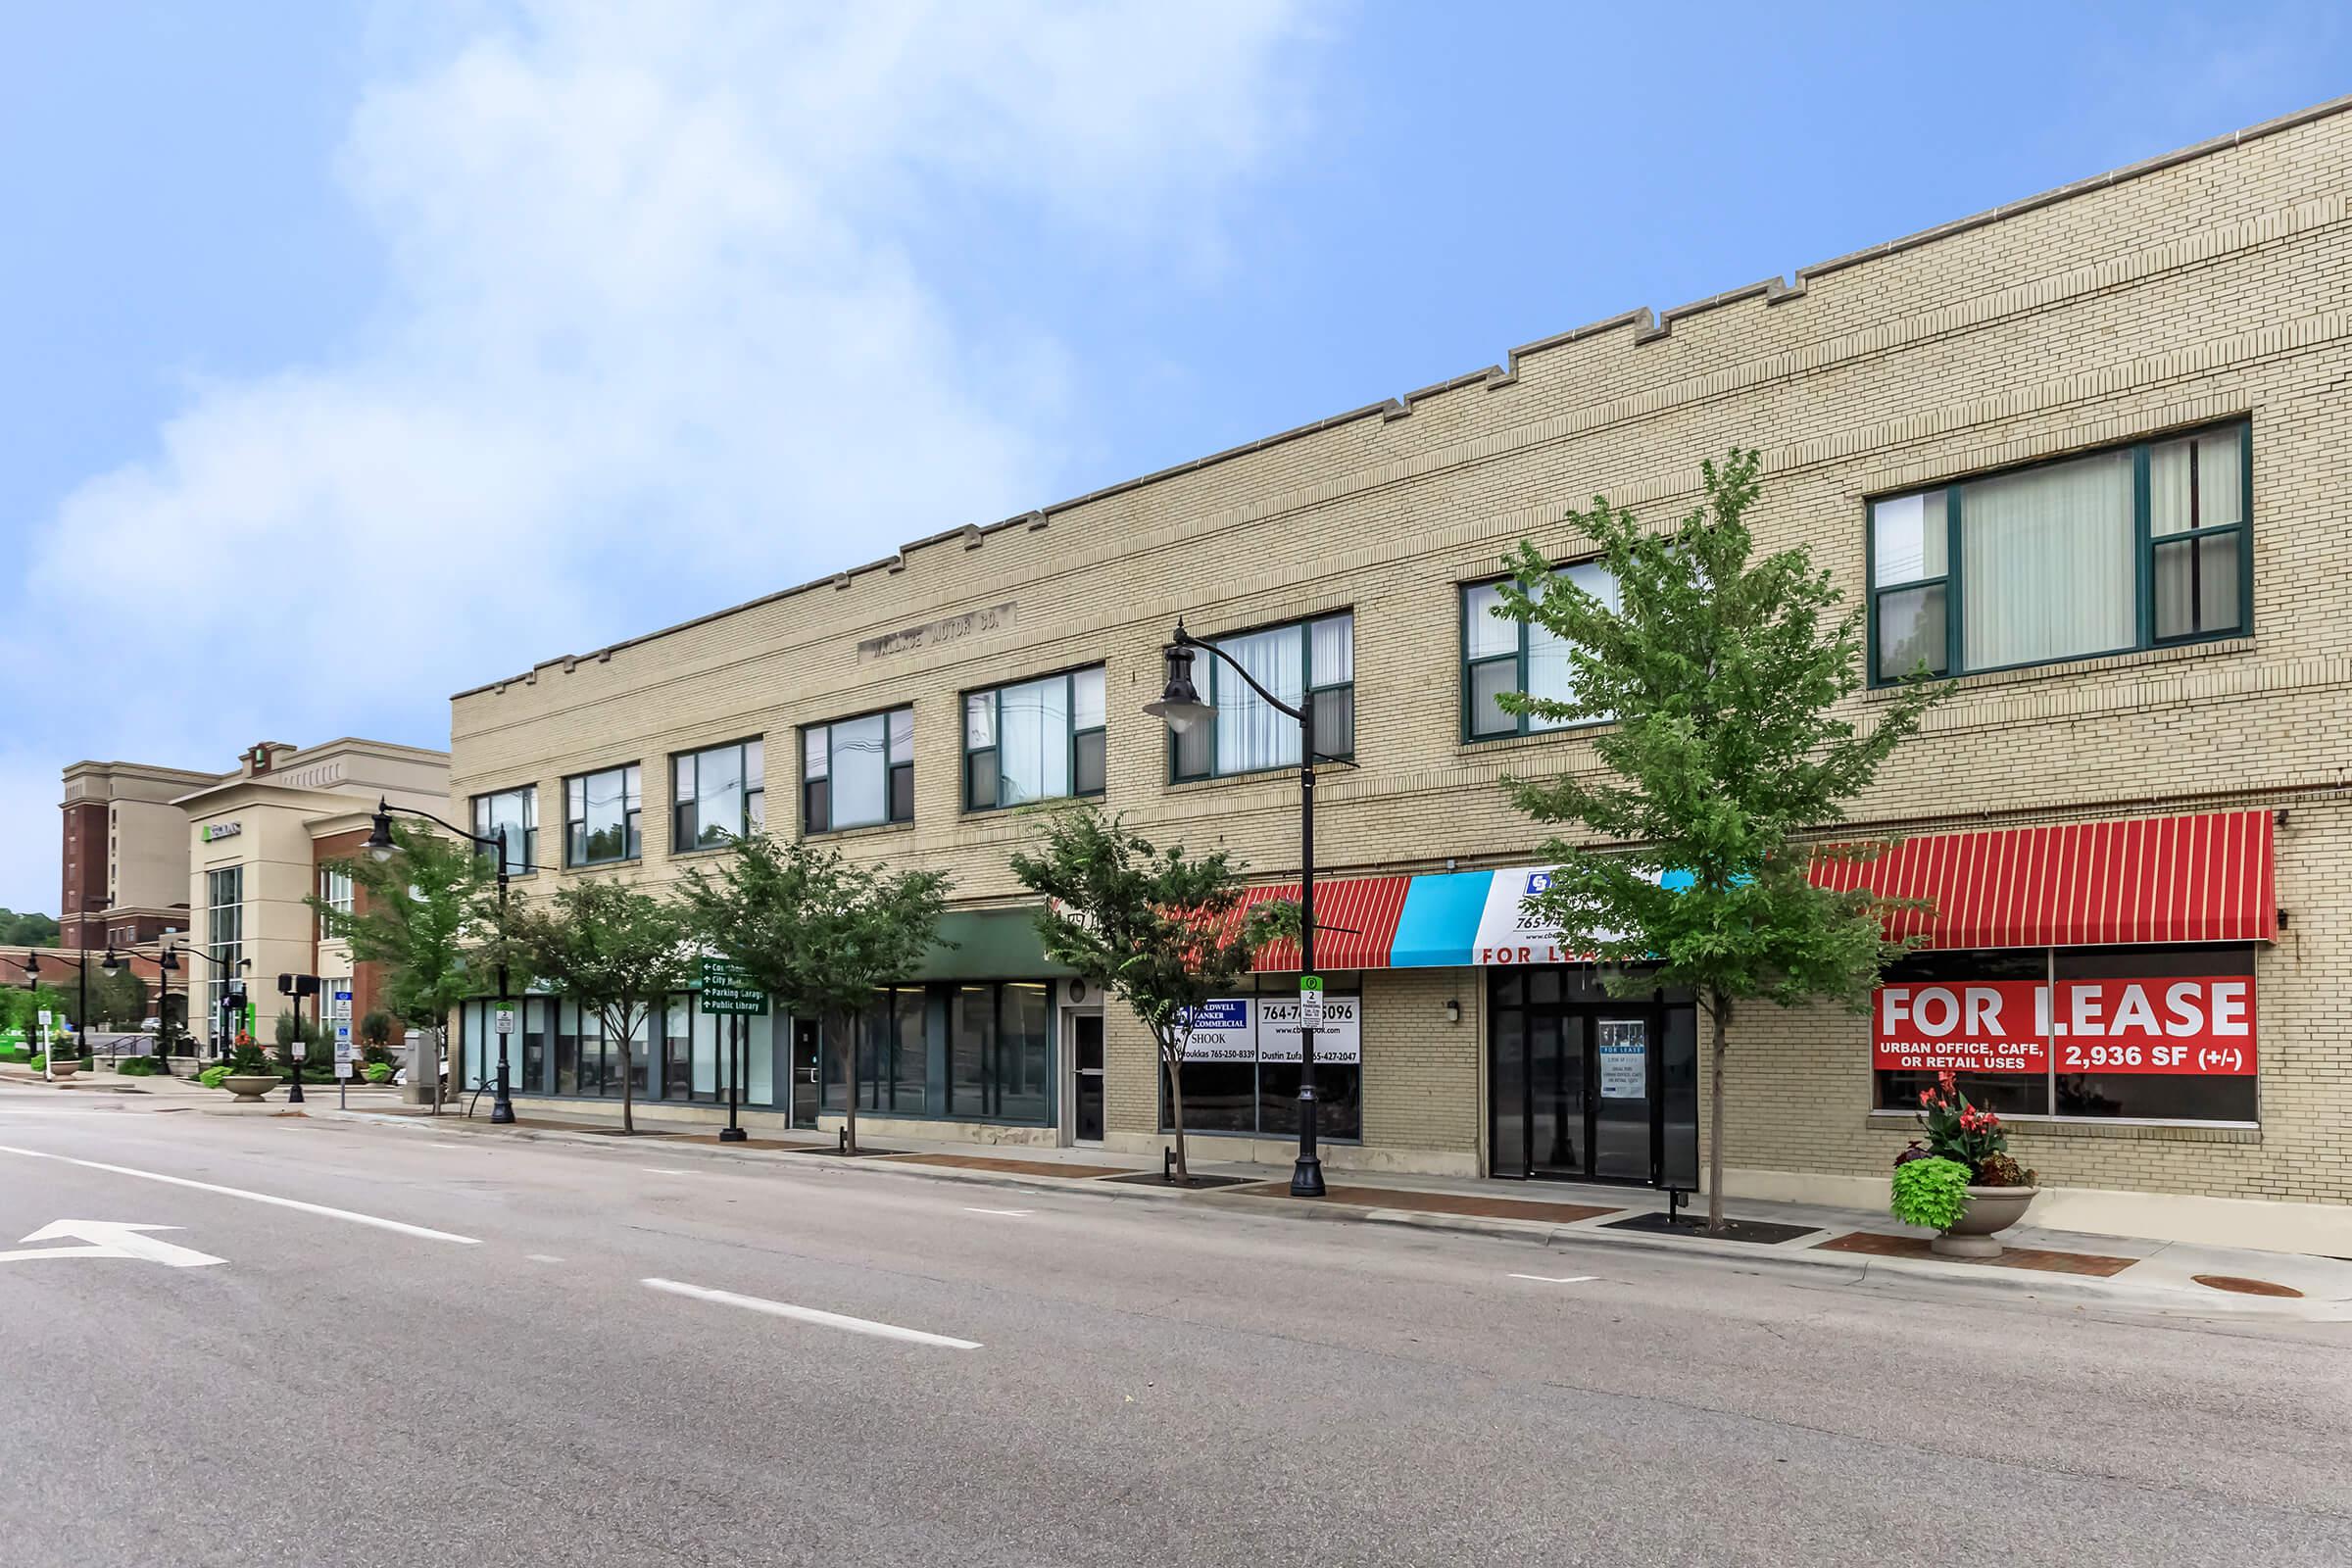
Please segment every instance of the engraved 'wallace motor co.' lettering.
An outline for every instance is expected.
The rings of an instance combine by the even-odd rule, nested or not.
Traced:
[[[943,646],[979,634],[1009,628],[1015,621],[1018,602],[1008,602],[861,640],[857,649],[860,660],[877,659]]]

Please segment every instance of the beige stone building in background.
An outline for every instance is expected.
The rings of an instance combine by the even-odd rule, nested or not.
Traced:
[[[1316,707],[1325,743],[1317,849],[1329,992],[1349,1004],[1319,1048],[1330,1166],[1689,1185],[1699,1167],[1694,1016],[1685,997],[1614,1002],[1517,913],[1543,837],[1504,798],[1502,779],[1592,768],[1590,731],[1530,732],[1492,705],[1496,690],[1554,690],[1560,651],[1485,612],[1504,554],[1529,539],[1598,593],[1609,589],[1565,514],[1600,492],[1663,524],[1694,504],[1701,461],[1740,444],[1764,454],[1763,546],[1804,545],[1869,614],[1873,687],[1851,710],[1867,725],[1890,678],[1924,664],[1958,687],[1854,811],[1851,830],[1908,835],[1882,887],[1939,897],[1929,949],[1889,977],[1870,1015],[1750,1007],[1734,1029],[1727,1155],[1733,1192],[1878,1203],[1920,1085],[1945,1064],[2013,1121],[2016,1151],[2051,1187],[2037,1222],[2352,1251],[2352,1076],[2340,1022],[2352,829],[2343,760],[2352,512],[2339,471],[2352,375],[2352,102],[2347,100],[1657,316],[1643,310],[1527,345],[1502,365],[1024,515],[922,539],[895,555],[663,631],[531,667],[453,700],[450,800],[479,831],[510,827],[524,895],[589,874],[668,886],[749,828],[824,838],[852,856],[953,874],[952,947],[877,1001],[858,1102],[871,1133],[1151,1148],[1165,1138],[1151,1045],[1136,1021],[1041,958],[1006,858],[1036,828],[1023,802],[1090,796],[1156,838],[1234,851],[1275,892],[1298,866],[1297,732],[1220,679],[1217,722],[1177,744],[1146,713],[1177,620]],[[1266,974],[1197,1032],[1186,1099],[1200,1154],[1286,1159],[1297,1117],[1296,956],[1269,952]],[[774,1122],[830,1126],[848,1090],[812,1021],[757,1021],[745,1093]],[[621,1055],[559,998],[533,999],[514,1047],[521,1092],[594,1102],[618,1094]],[[684,995],[632,1054],[640,1094],[718,1114],[721,1037]],[[469,1076],[486,1061],[480,1007],[464,1021]]]

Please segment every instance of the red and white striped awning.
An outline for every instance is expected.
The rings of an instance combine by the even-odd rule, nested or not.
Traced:
[[[1318,880],[1315,892],[1317,969],[1344,970],[1390,967],[1392,948],[1411,878],[1395,876]],[[1285,973],[1300,970],[1300,956],[1297,940],[1285,938],[1259,948],[1253,966],[1259,972]],[[1300,886],[1295,882],[1247,889],[1238,906],[1242,910],[1269,901],[1298,902]]]
[[[2102,821],[1915,837],[1877,859],[1861,862],[1817,858],[1809,872],[1816,885],[1837,889],[1864,888],[1883,898],[1932,898],[1934,911],[1899,911],[1888,919],[1889,936],[1926,935],[1926,948],[1956,949],[2254,941],[2276,940],[2275,818],[2267,809]]]

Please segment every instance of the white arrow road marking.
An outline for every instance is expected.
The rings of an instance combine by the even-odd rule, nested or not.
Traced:
[[[669,1176],[684,1176],[692,1173],[682,1169],[647,1167],[648,1173]]]
[[[1025,1217],[1035,1212],[1027,1209],[976,1207],[965,1205],[963,1211],[984,1214],[1016,1217]]]
[[[378,1228],[425,1239],[464,1245],[480,1245],[478,1239],[300,1200],[159,1173],[9,1146],[0,1146],[0,1152],[50,1160],[204,1192],[208,1192]]]
[[[71,1238],[85,1242],[85,1246],[0,1251],[0,1262],[44,1257],[120,1258],[154,1262],[176,1268],[212,1266],[225,1262],[221,1258],[153,1238],[145,1233],[181,1227],[86,1220],[59,1219],[21,1239],[24,1243]]]
[[[979,1343],[831,1312],[658,1278],[646,1278],[640,1282],[651,1289],[696,1299],[726,1304],[767,1315],[887,1339],[968,1351],[982,1348]]]
[[[1566,1284],[1591,1282],[1596,1280],[1597,1276],[1553,1277],[1520,1273],[1511,1273],[1507,1277],[1520,1280],[1546,1283]]]

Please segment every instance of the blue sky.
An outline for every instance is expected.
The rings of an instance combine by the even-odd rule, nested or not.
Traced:
[[[85,756],[223,768],[250,742],[360,735],[445,746],[450,692],[886,553],[904,540],[1006,514],[1497,362],[1511,346],[1645,304],[1663,309],[2352,91],[2352,26],[2337,5],[1672,8],[1204,3],[1121,9],[879,1],[854,8],[729,4],[116,2],[10,8],[0,88],[0,504],[18,612],[6,618],[16,721],[0,738],[0,904],[55,909],[59,768]]]

